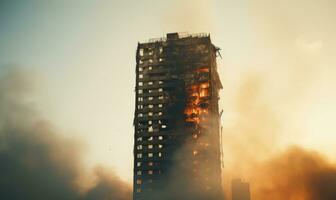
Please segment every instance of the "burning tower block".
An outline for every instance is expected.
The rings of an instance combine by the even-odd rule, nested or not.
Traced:
[[[219,49],[212,44],[208,34],[183,35],[176,33],[168,33],[166,38],[153,39],[146,43],[138,43],[136,55],[136,96],[134,125],[135,129],[134,138],[134,188],[133,200],[162,200],[171,199],[216,200],[223,199],[221,180],[221,159],[218,103],[219,97],[218,93],[222,86],[217,71],[216,58]]]

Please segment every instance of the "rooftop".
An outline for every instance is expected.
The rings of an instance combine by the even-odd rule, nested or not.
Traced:
[[[186,32],[176,32],[174,33],[168,33],[167,32],[166,37],[154,38],[149,39],[148,41],[142,42],[140,43],[149,43],[162,42],[166,42],[168,40],[173,40],[187,38],[199,38],[208,37],[211,35],[207,33],[200,33],[190,34]]]

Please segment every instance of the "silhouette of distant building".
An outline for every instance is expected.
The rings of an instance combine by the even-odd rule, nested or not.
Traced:
[[[251,199],[250,194],[250,186],[248,182],[244,182],[240,179],[233,179],[232,182],[232,200],[249,200]]]

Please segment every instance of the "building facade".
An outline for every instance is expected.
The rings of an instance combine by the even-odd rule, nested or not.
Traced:
[[[212,44],[208,34],[197,34],[193,35],[173,33],[168,33],[166,38],[153,39],[145,43],[139,43],[136,52],[136,82],[135,91],[136,95],[134,125],[135,130],[134,137],[134,173],[133,200],[183,199],[218,200],[223,198],[221,182],[221,159],[219,121],[220,116],[218,107],[219,91],[222,87],[217,70],[216,59],[219,49]]]

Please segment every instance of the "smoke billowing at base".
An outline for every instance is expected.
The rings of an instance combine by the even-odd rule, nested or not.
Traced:
[[[230,181],[235,178],[242,178],[250,183],[251,199],[260,200],[265,200],[269,199],[276,200],[331,200],[336,199],[336,164],[332,162],[320,152],[298,145],[287,145],[279,144],[282,139],[289,136],[287,131],[284,127],[285,120],[273,109],[285,101],[282,99],[274,99],[271,95],[271,91],[267,89],[267,82],[258,75],[250,73],[242,79],[234,97],[233,109],[237,112],[236,120],[232,123],[228,125],[224,125],[223,138],[225,158],[224,178],[226,194],[230,200]],[[292,87],[283,93],[291,93],[294,100],[296,87]],[[292,133],[295,137],[300,136],[300,133]],[[289,84],[295,85],[295,82]],[[309,81],[305,83],[308,85]]]
[[[30,80],[22,70],[14,70],[2,74],[0,80],[0,199],[74,199],[83,200],[104,199],[127,200],[131,199],[131,190],[129,186],[118,179],[116,175],[101,167],[89,172],[85,168],[82,163],[81,144],[73,140],[66,139],[58,135],[57,129],[48,121],[41,119],[29,102]],[[278,200],[336,200],[336,166],[321,154],[299,147],[292,147],[279,153],[270,153],[277,137],[280,133],[279,122],[266,103],[259,100],[261,88],[259,79],[247,78],[243,83],[236,100],[240,113],[250,119],[257,114],[259,118],[246,122],[242,116],[237,123],[245,129],[234,127],[234,131],[241,131],[245,134],[238,134],[236,138],[229,134],[232,129],[225,129],[224,139],[227,146],[226,156],[235,157],[235,162],[226,164],[224,180],[225,184],[233,177],[245,177],[251,183],[252,199],[261,200],[273,199]],[[248,104],[243,99],[249,99]],[[258,108],[258,113],[253,109]]]
[[[0,199],[76,199],[80,200],[101,199],[126,200],[131,199],[131,189],[128,185],[120,181],[118,177],[105,168],[98,167],[92,171],[87,171],[82,163],[81,144],[73,140],[66,139],[60,136],[56,128],[48,121],[41,119],[29,102],[30,81],[23,70],[12,70],[3,74],[0,79],[0,178]],[[247,116],[254,116],[253,109],[257,104],[259,120],[255,119],[248,123],[240,118],[239,124],[246,129],[234,129],[245,132],[239,136],[250,135],[247,142],[241,138],[233,138],[229,129],[225,129],[228,133],[224,135],[228,149],[227,154],[235,157],[237,163],[225,166],[224,183],[235,177],[247,177],[251,184],[252,199],[263,200],[271,199],[278,200],[336,200],[336,166],[319,153],[298,147],[292,147],[279,153],[273,153],[269,155],[253,156],[252,154],[267,153],[275,142],[271,138],[277,136],[265,134],[272,130],[275,134],[279,129],[278,122],[265,102],[258,100],[260,89],[260,82],[253,78],[244,82],[237,99],[240,108],[239,112]],[[242,99],[249,97],[249,106]],[[262,122],[272,125],[270,126],[262,126]],[[245,149],[236,148],[244,144]]]
[[[254,174],[251,175],[251,181],[254,186],[253,188],[255,195],[253,199],[268,199],[281,200],[285,199],[292,200],[331,200],[336,199],[336,166],[331,164],[322,156],[315,152],[305,150],[297,147],[290,148],[280,155],[274,156],[268,161],[254,167]]]
[[[117,176],[106,169],[98,167],[91,172],[85,169],[82,159],[82,145],[75,141],[61,137],[54,126],[49,122],[40,118],[28,100],[31,88],[31,84],[29,78],[24,71],[16,69],[16,70],[5,71],[0,77],[0,189],[0,199],[7,200],[36,199],[61,200],[94,200],[98,199],[131,200],[131,190],[129,186],[120,180]]]

